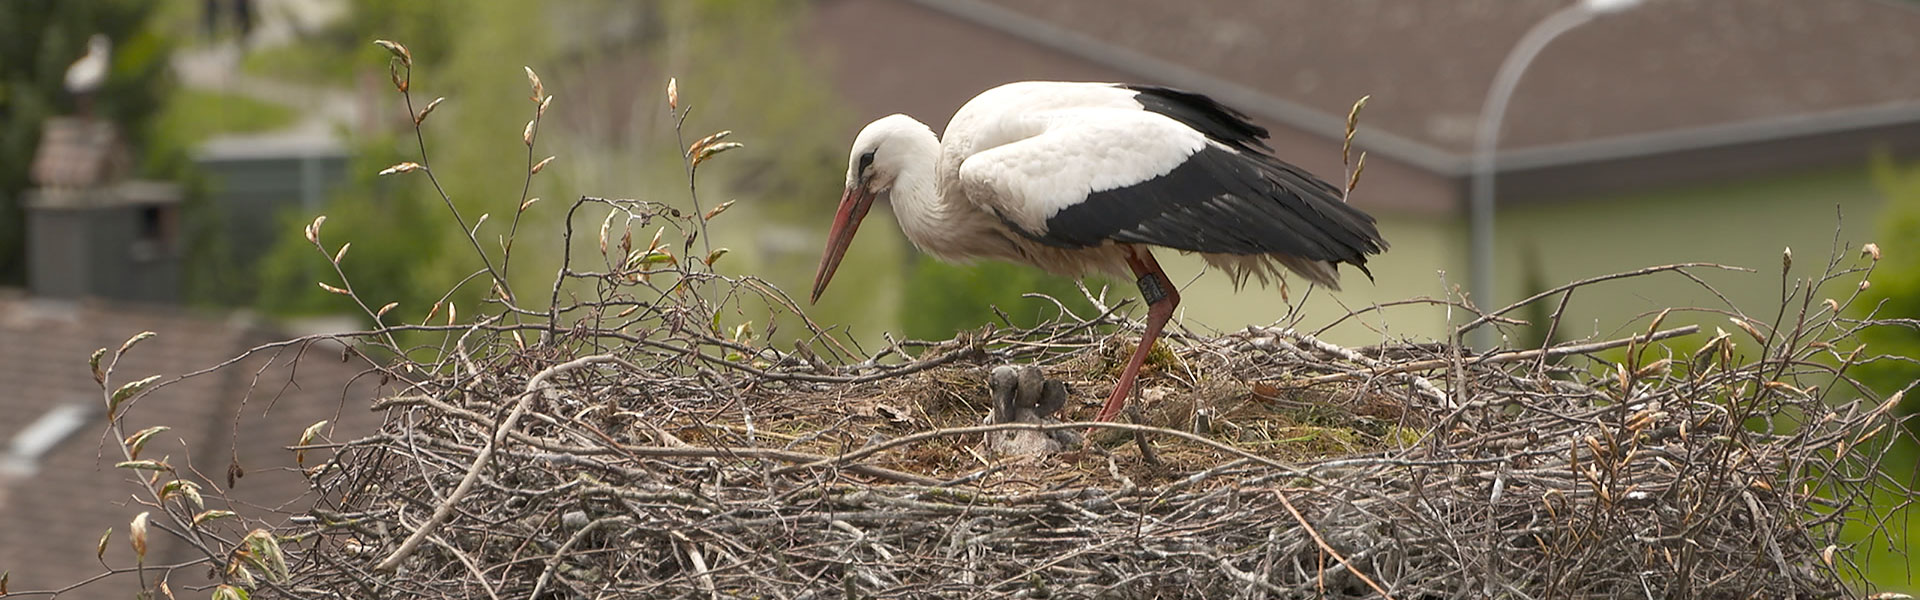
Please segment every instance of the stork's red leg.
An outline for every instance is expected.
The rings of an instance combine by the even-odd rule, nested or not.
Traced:
[[[1177,290],[1146,248],[1136,246],[1132,248],[1127,260],[1130,267],[1138,278],[1138,282],[1143,298],[1149,305],[1147,325],[1139,344],[1122,373],[1113,392],[1097,417],[1097,421],[1109,421],[1120,412],[1133,388],[1139,372],[1153,346],[1180,300]]]

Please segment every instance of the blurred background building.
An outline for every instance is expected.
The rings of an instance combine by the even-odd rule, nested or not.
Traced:
[[[419,199],[411,183],[372,183],[364,168],[406,158],[410,133],[369,37],[418,29],[421,93],[452,96],[445,122],[463,132],[517,121],[504,63],[536,63],[562,102],[544,137],[562,169],[549,179],[552,191],[679,200],[658,82],[678,75],[697,109],[688,136],[729,128],[752,148],[751,159],[712,169],[711,196],[742,196],[735,268],[768,272],[790,289],[814,253],[844,166],[839,155],[862,122],[897,111],[938,125],[971,95],[999,83],[1024,79],[1135,81],[1197,89],[1242,109],[1273,131],[1276,154],[1331,179],[1342,178],[1340,139],[1351,103],[1370,96],[1355,145],[1370,157],[1354,202],[1380,216],[1394,251],[1376,263],[1377,282],[1356,282],[1345,292],[1229,293],[1226,278],[1202,277],[1188,285],[1185,324],[1226,329],[1299,315],[1308,326],[1372,303],[1463,293],[1472,280],[1466,210],[1478,118],[1495,72],[1526,30],[1573,3],[1550,0],[1429,4],[1396,2],[998,2],[991,0],[818,0],[813,2],[591,3],[544,10],[448,6],[446,14],[337,0],[276,0],[240,12],[144,11],[179,30],[165,60],[170,94],[156,117],[177,139],[134,138],[176,145],[192,171],[178,224],[168,226],[186,280],[90,295],[257,307],[278,313],[320,313],[339,308],[311,286],[312,249],[280,241],[315,214],[378,211],[382,223],[433,224],[432,206],[394,206]],[[1876,154],[1897,161],[1920,150],[1920,81],[1911,71],[1920,16],[1911,3],[1887,0],[1713,2],[1702,0],[1652,0],[1575,27],[1540,50],[1514,89],[1491,165],[1498,191],[1493,284],[1475,303],[1496,307],[1562,281],[1670,262],[1768,263],[1786,246],[1814,258],[1869,239],[1880,202],[1868,166]],[[824,312],[861,316],[858,336],[897,327],[901,304],[917,305],[915,287],[966,280],[913,257],[892,228],[876,227],[855,250],[858,276],[890,282],[856,298],[830,293]],[[1568,336],[1585,336],[1658,308],[1713,304],[1712,293],[1677,277],[1668,291],[1586,290],[1569,305]],[[1333,335],[1353,344],[1442,333],[1449,319],[1444,308],[1394,309],[1349,322]],[[73,255],[54,246],[35,252],[15,233],[8,269],[15,286],[38,280],[49,295],[76,296],[87,274],[47,255]],[[439,267],[454,245],[424,241],[384,246],[377,259],[412,255],[423,271],[383,266],[384,283],[437,283],[465,276]],[[516,187],[510,172],[496,168],[452,182],[455,201],[480,214]],[[1731,298],[1768,298],[1776,291],[1770,278],[1712,273],[1707,279]],[[446,139],[445,166],[511,159],[513,149]],[[966,303],[1041,310],[989,289]],[[928,338],[951,332],[963,319],[909,329]],[[26,189],[8,191],[17,215],[33,204]],[[1022,286],[1071,290],[1024,273]],[[458,35],[434,23],[469,20]],[[1197,274],[1197,260],[1173,268]]]
[[[1870,0],[1827,3],[1655,0],[1567,32],[1540,53],[1513,94],[1495,164],[1498,189],[1497,283],[1489,307],[1497,307],[1561,282],[1653,265],[1697,261],[1766,268],[1789,245],[1817,262],[1835,250],[1836,230],[1844,251],[1870,239],[1879,202],[1866,166],[1875,152],[1900,157],[1920,152],[1920,79],[1909,66],[1920,53],[1920,13],[1911,4]],[[1496,69],[1525,31],[1569,2],[1242,2],[1067,1],[1042,3],[975,0],[843,0],[818,3],[808,42],[830,57],[834,83],[861,118],[903,111],[937,120],[984,87],[1019,78],[1145,81],[1201,90],[1245,110],[1274,132],[1276,154],[1332,179],[1341,174],[1340,142],[1348,106],[1370,95],[1356,142],[1371,157],[1353,201],[1380,216],[1393,249],[1377,265],[1378,281],[1335,296],[1347,307],[1444,293],[1468,281],[1466,195],[1478,114]],[[1634,314],[1668,307],[1715,305],[1711,294],[1676,276],[1669,296],[1637,288],[1577,299],[1569,306],[1574,337],[1623,324]],[[1201,279],[1188,313],[1218,328],[1279,317],[1271,294],[1226,294],[1226,281]],[[1778,294],[1776,279],[1715,275],[1710,279],[1733,299],[1758,300]],[[1409,335],[1438,334],[1445,316],[1400,314],[1376,324]],[[1336,306],[1309,304],[1308,313],[1345,313]]]
[[[1334,181],[1342,177],[1341,138],[1349,106],[1369,96],[1354,145],[1370,157],[1352,201],[1378,216],[1393,249],[1373,262],[1374,283],[1349,275],[1347,290],[1239,291],[1217,274],[1188,283],[1179,324],[1199,332],[1292,320],[1347,345],[1443,337],[1462,315],[1419,301],[1344,318],[1369,306],[1460,295],[1470,289],[1468,205],[1477,129],[1495,73],[1527,32],[1574,0],[1187,0],[734,0],[565,4],[295,0],[180,2],[14,0],[0,5],[0,48],[0,287],[0,357],[37,356],[82,365],[85,350],[161,325],[211,343],[179,354],[205,360],[154,367],[187,371],[243,347],[228,315],[242,310],[283,328],[351,308],[313,284],[334,274],[299,231],[318,214],[328,214],[327,244],[355,243],[344,267],[370,301],[398,300],[403,320],[417,321],[478,264],[424,178],[373,175],[426,149],[453,203],[497,228],[520,202],[528,159],[558,156],[527,192],[544,200],[526,213],[510,279],[550,285],[569,202],[582,194],[686,203],[688,187],[677,153],[681,143],[726,128],[748,146],[701,168],[701,198],[739,203],[713,225],[714,244],[733,248],[721,270],[761,275],[790,291],[805,288],[846,169],[846,147],[863,122],[900,111],[939,127],[969,97],[998,83],[1035,78],[1167,84],[1213,95],[1272,130],[1275,154]],[[1507,104],[1492,167],[1497,193],[1489,307],[1568,281],[1672,262],[1711,262],[1759,269],[1761,273],[1700,272],[1701,284],[1677,275],[1579,291],[1554,336],[1566,340],[1636,329],[1665,307],[1777,309],[1781,249],[1793,247],[1802,276],[1875,240],[1892,249],[1899,223],[1920,223],[1920,179],[1912,165],[1920,143],[1920,4],[1902,0],[1648,0],[1568,29],[1532,57]],[[995,320],[993,304],[1018,321],[1045,318],[1054,305],[1018,297],[1029,290],[1076,296],[1071,284],[1008,265],[945,266],[917,257],[891,225],[870,225],[813,318],[872,342],[885,330],[936,339]],[[405,42],[415,57],[414,107],[446,96],[417,139],[374,38]],[[105,80],[85,117],[61,80],[98,32],[114,43]],[[61,396],[0,380],[0,404],[25,417],[0,423],[0,441],[15,440]],[[531,112],[522,65],[537,69],[555,99],[531,158],[519,135]],[[91,457],[99,415],[81,412],[82,427],[39,452]],[[677,140],[662,88],[672,75],[692,113]],[[0,514],[17,514],[26,482],[0,476]],[[86,371],[51,367],[0,370],[6,377],[80,377]],[[1512,343],[1540,343],[1544,330],[1515,326]],[[0,548],[30,543],[16,528],[0,527]],[[1198,260],[1167,260],[1176,277],[1198,274]],[[469,285],[452,298],[473,307],[486,291]],[[1915,302],[1877,288],[1897,315]],[[1713,324],[1724,318],[1702,311],[1669,319]],[[1920,277],[1889,275],[1879,281],[1889,290]],[[124,514],[77,534],[85,543]],[[596,228],[603,214],[577,216],[576,227]],[[219,444],[213,429],[190,444]],[[1519,316],[1540,321],[1553,306]]]

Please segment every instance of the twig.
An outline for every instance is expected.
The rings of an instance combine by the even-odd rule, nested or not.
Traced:
[[[632,518],[625,515],[615,515],[594,520],[585,525],[554,551],[545,563],[533,589],[526,598],[533,599],[540,598],[558,564],[567,557],[568,553],[582,541],[602,527],[617,524],[631,524]]]
[[[1388,600],[1393,600],[1393,596],[1356,566],[1349,562],[1347,558],[1329,545],[1317,530],[1306,520],[1302,514],[1288,499],[1283,491],[1279,489],[1273,489],[1273,493],[1287,510],[1311,537],[1316,544],[1325,552],[1347,567],[1349,571],[1359,578],[1377,593]]]
[[[1495,311],[1486,313],[1454,330],[1454,338],[1457,339],[1468,331],[1489,322],[1500,315],[1507,313],[1533,302],[1564,291],[1601,282],[1635,277],[1669,271],[1677,271],[1687,275],[1685,269],[1694,268],[1708,268],[1742,272],[1754,272],[1753,269],[1712,263],[1692,262],[1650,267],[1584,279],[1562,285],[1540,292]]]
[[[510,305],[516,304],[512,290],[503,273],[495,268],[482,246],[472,232],[474,227],[469,226],[438,179],[429,158],[422,128],[417,121],[413,129],[420,158],[421,169],[456,221],[490,275],[505,296],[504,300]],[[409,115],[417,114],[410,94],[411,60],[404,67],[406,86],[400,90]]]
[[[595,364],[624,361],[611,355],[601,354],[582,357],[544,369],[531,378],[509,413],[488,439],[488,443],[475,458],[467,472],[454,490],[436,509],[429,520],[416,529],[404,542],[374,568],[379,571],[393,571],[438,527],[450,517],[456,504],[468,494],[495,452],[525,412],[535,395],[549,379],[561,373]]]
[[[1288,471],[1303,477],[1311,477],[1308,473],[1269,458],[1250,453],[1223,443],[1184,431],[1134,424],[1110,422],[1076,422],[1047,424],[1027,423],[1010,423],[937,429],[895,438],[829,459],[784,468],[774,471],[772,475],[779,476],[801,471],[845,465],[889,449],[944,437],[971,436],[1004,431],[1031,431],[1040,432],[1063,431],[1099,428],[1168,436],[1196,443],[1271,467]]]
[[[1579,354],[1587,354],[1639,343],[1648,343],[1698,333],[1698,325],[1688,325],[1649,334],[1601,342],[1563,345],[1549,348],[1495,353],[1466,361],[1469,365],[1485,365],[1509,363],[1545,357],[1550,358]],[[1303,379],[1288,380],[1280,383],[1292,386],[1308,386],[1357,380],[1372,377],[1444,368],[1454,363],[1453,359],[1442,358],[1402,363],[1376,371],[1360,371],[1336,373]]]

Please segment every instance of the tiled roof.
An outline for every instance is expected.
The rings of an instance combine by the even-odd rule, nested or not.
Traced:
[[[1920,77],[1912,67],[1920,51],[1920,6],[1885,0],[1650,0],[1624,13],[1604,15],[1554,40],[1525,71],[1506,118],[1503,148],[1542,147],[1695,128],[1773,122],[1859,111],[1894,111],[1893,118],[1920,119]],[[1440,2],[1393,0],[1050,0],[920,0],[934,8],[987,6],[1095,40],[1113,55],[1139,55],[1243,86],[1338,120],[1357,97],[1371,94],[1366,123],[1447,154],[1469,150],[1479,110],[1496,68],[1526,30],[1571,0],[1464,0]]]
[[[1371,94],[1356,144],[1372,154],[1357,203],[1372,209],[1443,215],[1459,208],[1479,111],[1496,69],[1525,31],[1575,0],[1047,0],[815,0],[801,35],[858,123],[899,111],[940,128],[963,101],[995,84],[1028,79],[1126,81],[1174,85],[1213,95],[1272,130],[1274,153],[1315,173],[1338,173],[1345,112],[1355,99]],[[1648,0],[1627,12],[1600,16],[1551,42],[1526,70],[1505,116],[1498,163],[1507,199],[1562,197],[1573,180],[1588,194],[1756,176],[1780,169],[1859,165],[1873,150],[1920,154],[1920,76],[1909,65],[1920,49],[1920,5],[1894,0]]]
[[[116,348],[130,336],[149,329],[159,334],[133,348],[113,376],[119,384],[156,374],[167,378],[208,368],[276,337],[244,321],[203,316],[177,309],[27,299],[16,295],[0,295],[0,414],[0,453],[33,421],[61,405],[88,406],[86,422],[34,461],[30,471],[0,469],[0,570],[10,571],[13,592],[59,587],[102,572],[94,557],[98,537],[110,526],[115,532],[106,554],[108,565],[131,566],[134,560],[126,537],[130,518],[148,508],[134,503],[133,471],[112,468],[121,457],[106,432],[101,391],[89,374],[88,355],[97,347]],[[125,432],[159,424],[173,427],[150,442],[143,458],[167,458],[176,467],[194,466],[212,508],[225,508],[213,492],[225,489],[228,459],[237,459],[246,471],[231,497],[255,506],[297,508],[311,500],[287,450],[306,426],[325,418],[344,428],[334,439],[371,431],[379,421],[367,408],[371,385],[344,386],[362,366],[341,361],[339,348],[314,345],[298,360],[297,379],[288,364],[300,351],[263,355],[159,389],[130,409]],[[117,576],[61,598],[125,598],[140,585],[133,576]],[[148,565],[191,560],[190,549],[155,529]],[[207,582],[205,567],[193,567],[173,574],[174,590]],[[254,525],[235,522],[223,525],[232,539]],[[237,509],[244,514],[261,514],[259,509]]]
[[[46,120],[43,125],[41,138],[31,169],[31,179],[39,186],[49,188],[85,188],[111,183],[126,176],[130,162],[126,148],[114,124],[109,121],[71,117],[60,117]]]

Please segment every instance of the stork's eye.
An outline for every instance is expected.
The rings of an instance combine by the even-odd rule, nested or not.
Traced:
[[[874,151],[870,150],[861,155],[858,162],[858,172],[864,172],[872,165],[874,158]]]

